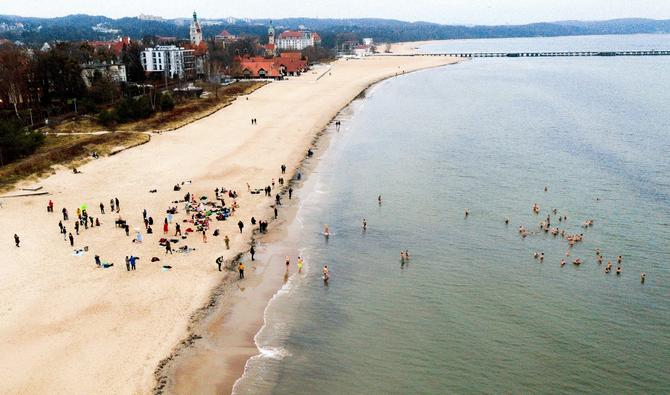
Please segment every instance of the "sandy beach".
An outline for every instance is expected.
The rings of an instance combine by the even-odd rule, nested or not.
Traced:
[[[286,178],[293,174],[315,137],[343,107],[374,82],[406,72],[453,63],[457,60],[443,57],[386,57],[334,62],[314,69],[303,76],[269,84],[210,116],[171,132],[153,135],[150,142],[110,157],[94,160],[79,168],[81,175],[64,168],[42,181],[25,183],[6,195],[19,194],[18,188],[40,186],[50,195],[18,198],[0,198],[0,345],[0,393],[137,394],[151,393],[156,384],[154,373],[160,361],[171,355],[180,342],[190,334],[192,314],[208,303],[213,290],[222,289],[220,308],[229,309],[222,322],[210,323],[211,330],[223,328],[233,334],[226,342],[226,357],[218,362],[218,384],[208,390],[226,394],[242,372],[246,359],[257,352],[252,338],[260,326],[265,305],[282,281],[262,258],[247,267],[247,279],[238,283],[236,273],[216,270],[215,258],[222,255],[228,260],[248,250],[252,234],[251,217],[264,220],[272,217],[273,198],[247,193],[247,184],[260,189],[281,177],[280,165],[287,164]],[[159,245],[166,209],[187,192],[213,199],[216,186],[238,191],[240,197],[234,199],[240,207],[228,221],[214,222],[211,229],[220,229],[221,235],[215,238],[210,230],[207,244],[195,233],[175,247],[186,244],[196,250],[186,254],[167,255]],[[91,216],[100,219],[101,226],[79,231],[72,248],[59,232],[60,209],[67,207],[71,220],[64,223],[72,234],[76,208],[86,203]],[[157,221],[152,235],[145,234],[142,218],[143,208]],[[126,271],[124,257],[130,254],[141,257],[136,271]],[[120,214],[130,224],[130,238],[113,223]],[[94,264],[95,254],[115,265],[103,270]],[[109,199],[117,197],[120,202],[120,213],[109,213]],[[142,229],[143,244],[132,243],[135,227]],[[187,216],[181,204],[173,220],[181,222]],[[84,256],[73,256],[73,249],[89,247]],[[190,180],[180,192],[173,191],[173,185]],[[175,373],[188,376],[191,371],[186,364]],[[54,203],[54,213],[47,213],[46,206],[50,198]],[[13,234],[19,234],[22,246],[15,248]],[[231,238],[231,248],[226,251],[223,235]],[[236,225],[240,219],[246,226],[241,234]],[[107,213],[101,215],[98,205],[103,202]],[[169,225],[169,236],[174,235],[174,223]],[[207,374],[192,379],[208,380]],[[257,125],[251,125],[250,118],[258,119]],[[174,383],[168,380],[167,393]],[[286,214],[279,208],[280,219]]]

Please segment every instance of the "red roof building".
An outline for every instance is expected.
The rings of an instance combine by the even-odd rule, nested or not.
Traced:
[[[236,57],[235,60],[239,65],[239,73],[238,77],[249,78],[269,78],[280,79],[286,76],[297,76],[308,69],[308,61],[300,59],[300,53],[283,53],[278,57],[269,58],[255,57]]]
[[[102,48],[111,50],[116,56],[120,56],[124,47],[130,44],[130,37],[123,37],[113,41],[90,41],[87,43],[95,49]]]

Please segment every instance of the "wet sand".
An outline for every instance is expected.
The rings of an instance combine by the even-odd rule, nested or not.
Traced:
[[[280,177],[280,164],[286,164],[291,175],[315,136],[345,106],[370,84],[398,73],[453,63],[454,59],[419,57],[373,57],[362,60],[338,61],[287,81],[272,83],[215,114],[172,132],[154,135],[150,143],[81,166],[82,175],[63,169],[37,183],[24,183],[17,188],[39,184],[51,195],[4,199],[0,214],[0,343],[0,393],[150,393],[156,384],[154,373],[160,361],[170,355],[209,311],[201,308],[211,302],[212,289],[225,289],[217,308],[230,307],[230,313],[223,316],[223,323],[211,322],[211,332],[227,324],[235,328],[229,339],[230,358],[223,362],[219,374],[228,377],[212,391],[227,393],[249,356],[257,353],[253,341],[266,303],[279,286],[269,263],[258,261],[255,271],[249,266],[244,284],[234,282],[235,272],[218,272],[213,260],[220,255],[231,261],[239,252],[247,251],[252,234],[249,218],[270,219],[274,199],[247,193],[246,182],[259,189]],[[219,238],[210,233],[206,245],[196,233],[185,242],[197,250],[187,254],[166,255],[158,244],[166,209],[187,192],[213,197],[213,188],[222,186],[238,191],[240,208],[230,220],[212,224],[222,232]],[[99,218],[103,226],[82,231],[75,239],[75,248],[90,247],[85,256],[73,256],[73,249],[57,231],[61,208],[68,207],[71,219],[79,205],[87,204],[91,215]],[[143,244],[134,244],[121,230],[114,227],[114,220],[119,214],[133,227],[143,228],[141,212],[145,207],[155,220],[154,235],[145,235]],[[141,256],[136,272],[125,271],[124,255]],[[109,214],[109,198],[118,197],[121,203],[121,213]],[[108,269],[98,269],[93,262],[94,254],[115,265]],[[186,180],[193,181],[177,193],[172,190],[173,185]],[[55,202],[54,214],[48,214],[45,207],[49,198]],[[231,250],[224,249],[223,234],[231,237]],[[13,234],[21,236],[21,248],[14,247]],[[195,370],[185,367],[177,369],[176,376]],[[237,220],[245,222],[244,233],[237,231]],[[98,203],[104,202],[107,214],[99,214]],[[174,219],[180,221],[186,217],[183,209]],[[162,271],[161,265],[172,265],[172,270]],[[64,224],[73,232],[72,219]],[[252,126],[249,119],[258,118],[258,125]],[[154,255],[160,262],[149,262]]]

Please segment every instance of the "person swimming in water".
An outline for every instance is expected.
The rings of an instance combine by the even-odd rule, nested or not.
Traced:
[[[297,265],[298,267],[298,272],[301,273],[303,265],[303,261],[302,257],[298,257]]]
[[[366,230],[367,228],[367,222],[366,218],[363,218],[363,230]]]
[[[381,205],[382,205],[382,195],[378,195],[378,204]]]
[[[329,279],[329,270],[327,265],[324,265],[323,269],[322,270],[323,279],[324,283],[328,283]]]
[[[323,236],[324,235],[325,237],[329,237],[330,234],[329,227],[326,223],[324,226]]]

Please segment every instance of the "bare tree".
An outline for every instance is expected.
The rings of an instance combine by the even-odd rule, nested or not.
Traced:
[[[29,64],[28,58],[23,50],[13,45],[9,44],[0,47],[0,91],[4,91],[7,98],[14,108],[16,116],[20,119],[20,115],[18,111],[18,106],[26,96],[27,88],[27,75]]]

